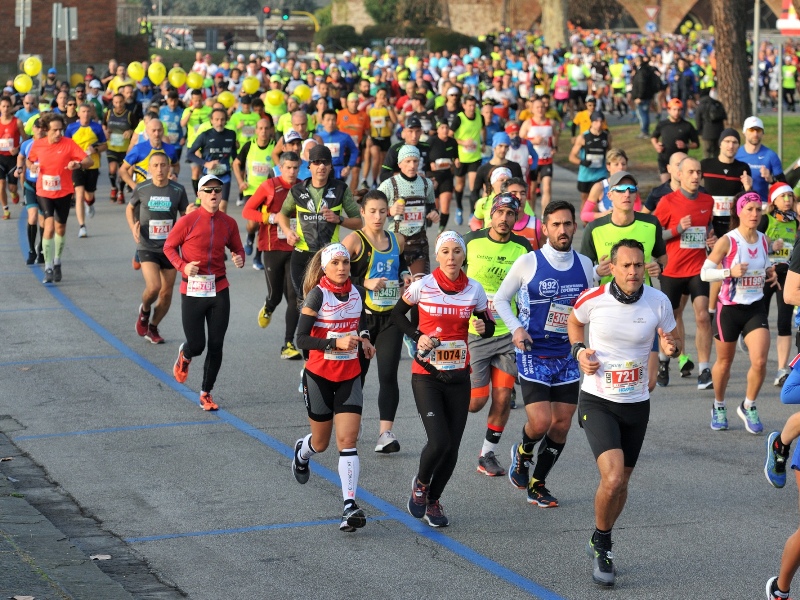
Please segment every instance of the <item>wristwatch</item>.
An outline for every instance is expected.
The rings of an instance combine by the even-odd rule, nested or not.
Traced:
[[[345,217],[343,215],[339,214],[339,224],[342,225],[344,223],[345,219]]]

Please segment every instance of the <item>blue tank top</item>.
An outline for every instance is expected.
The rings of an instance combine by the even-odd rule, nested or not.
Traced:
[[[533,350],[529,353],[516,352],[519,373],[524,376],[534,375],[532,358],[536,357],[557,358],[570,356],[570,345],[567,333],[567,319],[578,297],[589,285],[581,262],[577,253],[573,250],[573,265],[568,271],[561,271],[552,267],[540,249],[535,252],[537,263],[536,273],[527,286],[519,291],[517,301],[519,308],[519,320],[533,340]]]
[[[609,187],[608,179],[604,179],[602,182],[603,186],[603,195],[598,204],[598,212],[603,212],[613,209],[611,201],[607,194]]]
[[[390,242],[390,246],[385,252],[374,247],[360,231],[356,231],[362,242],[362,254],[368,254],[368,263],[366,272],[363,279],[387,278],[386,287],[379,291],[366,290],[365,304],[371,311],[382,313],[391,311],[400,298],[401,289],[399,284],[400,278],[399,274],[400,258],[398,243],[395,234],[390,231],[386,232]],[[356,260],[361,259],[360,255]]]

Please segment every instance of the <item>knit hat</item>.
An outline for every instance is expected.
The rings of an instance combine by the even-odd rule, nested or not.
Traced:
[[[420,152],[416,146],[408,145],[406,144],[401,147],[398,152],[398,163],[399,163],[408,158],[413,158],[420,159]]]
[[[721,133],[719,139],[720,144],[725,138],[730,137],[734,137],[737,141],[737,143],[741,143],[741,140],[739,132],[732,128],[725,128]]]

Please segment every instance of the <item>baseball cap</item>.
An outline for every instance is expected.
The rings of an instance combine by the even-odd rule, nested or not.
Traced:
[[[198,184],[198,188],[204,187],[207,183],[212,181],[216,181],[220,183],[223,183],[221,179],[217,176],[212,174],[206,174],[199,180]]]
[[[350,51],[345,50],[343,53],[343,56],[348,58],[352,56],[350,52]]]
[[[47,73],[50,74],[57,74],[57,70],[54,68],[50,68]]]
[[[302,140],[301,135],[294,130],[289,130],[284,136],[284,143],[290,143],[295,141]]]
[[[515,122],[507,122],[505,126],[505,130],[507,133],[518,132],[519,132],[520,128],[519,124]]]
[[[668,108],[678,107],[679,108],[683,108],[683,104],[681,100],[677,98],[672,98],[668,103]]]
[[[270,81],[273,82],[280,82],[281,80],[281,76],[276,74],[270,77]]]
[[[745,132],[749,129],[758,128],[764,131],[764,126],[762,120],[756,116],[750,116],[744,121],[743,130]]]
[[[328,162],[332,162],[332,155],[330,149],[326,146],[322,144],[318,144],[311,149],[308,154],[309,158],[309,162],[318,161],[323,160]]]
[[[406,123],[406,128],[420,128],[422,127],[420,119],[416,116],[411,115],[407,120]]]
[[[449,96],[455,95],[456,96],[460,95],[460,90],[456,87],[454,86],[450,88],[447,91],[446,95]]]
[[[102,83],[96,79],[89,82],[89,87],[95,89],[102,89]]]
[[[585,103],[596,103],[597,102],[595,97],[591,95],[590,95],[585,98]]]
[[[347,101],[358,101],[359,99],[358,93],[352,92],[347,95]]]
[[[620,171],[611,175],[608,179],[609,188],[617,185],[624,179],[629,179],[633,181],[634,185],[638,185],[636,178],[630,173],[626,171]]]
[[[214,77],[216,79],[224,79],[224,74],[221,72],[217,72]]]
[[[602,112],[600,111],[593,111],[591,114],[590,119],[591,121],[600,120],[604,120],[604,116]]]

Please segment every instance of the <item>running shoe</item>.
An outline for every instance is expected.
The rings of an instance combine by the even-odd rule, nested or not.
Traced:
[[[253,259],[252,265],[254,270],[259,270],[263,272],[264,268],[261,257],[261,253],[257,252]]]
[[[115,202],[117,198],[117,190],[114,186],[114,188],[112,188],[110,194],[110,198],[111,202]]]
[[[304,485],[309,480],[310,474],[310,467],[308,461],[304,466],[300,461],[299,454],[303,444],[303,438],[301,438],[296,441],[291,467],[292,472],[297,482]]]
[[[43,281],[44,284],[48,284],[53,283],[54,277],[54,272],[52,268],[45,269],[45,273]]]
[[[776,447],[780,434],[779,430],[770,433],[767,439],[767,453],[764,470],[766,478],[772,486],[779,489],[784,487],[786,482],[786,461],[788,457],[788,451],[786,456],[779,453]]]
[[[494,452],[490,451],[479,457],[477,471],[490,477],[504,476],[506,473],[505,469],[500,465]]]
[[[727,430],[728,428],[727,411],[726,407],[717,408],[712,406],[711,413],[711,426],[710,424],[712,430]]]
[[[10,192],[10,196],[13,204],[18,204],[20,200],[19,199],[19,194],[15,192]]]
[[[96,213],[94,203],[90,204],[86,203],[86,215],[90,218],[94,218],[94,217]]]
[[[266,303],[259,312],[257,317],[258,325],[262,328],[266,328],[270,324],[271,320],[272,312],[267,311]]]
[[[413,360],[417,352],[417,346],[415,342],[408,336],[404,335],[403,340],[409,357]]]
[[[613,562],[613,554],[611,550],[611,542],[608,548],[601,547],[601,545],[595,543],[594,539],[591,539],[587,546],[587,552],[592,559],[593,563],[593,569],[592,578],[595,583],[602,586],[610,587],[614,585],[615,581],[615,570]]]
[[[355,532],[356,529],[364,527],[366,523],[366,517],[364,511],[353,502],[345,506],[340,525],[340,531],[347,532]]]
[[[788,377],[789,373],[789,369],[784,368],[779,370],[778,371],[775,379],[773,385],[777,387],[782,387]]]
[[[457,208],[456,210],[455,219],[456,224],[460,226],[461,225],[463,224],[463,212],[461,208]]]
[[[138,318],[135,327],[136,332],[140,337],[144,337],[148,332],[149,320],[150,316],[150,312],[144,313],[142,304],[140,304]]]
[[[695,366],[691,359],[690,355],[681,355],[679,358],[679,368],[681,373],[681,377],[684,378],[690,377],[693,370]]]
[[[11,216],[10,213],[9,209],[4,207],[2,219],[5,220],[9,220]]]
[[[125,203],[125,198],[124,191],[119,189],[116,200],[117,204],[121,205]]]
[[[138,250],[136,250],[132,259],[132,268],[135,270],[140,270],[141,268],[141,262],[140,262]]]
[[[511,464],[508,473],[508,478],[512,485],[518,489],[526,489],[529,481],[529,469],[531,465],[532,455],[522,453],[522,444],[515,444],[511,449]]]
[[[551,495],[544,482],[531,478],[529,485],[527,487],[527,502],[543,508],[551,508],[559,506],[557,499]]]
[[[776,576],[769,579],[766,584],[766,596],[767,600],[791,600],[788,595],[788,593],[779,592],[777,585],[777,581],[778,577]]]
[[[239,207],[244,205],[244,199],[240,196],[236,201],[236,206]]]
[[[161,344],[166,343],[164,339],[160,334],[156,325],[149,323],[147,332],[144,337],[153,344]]]
[[[659,361],[659,365],[657,377],[657,385],[660,387],[667,387],[669,384],[669,361]]]
[[[428,487],[420,483],[415,475],[412,481],[412,493],[407,506],[408,512],[414,517],[419,519],[425,516],[428,503]]]
[[[430,526],[436,528],[449,526],[449,520],[445,515],[439,499],[434,502],[427,504],[424,516],[425,522]]]
[[[737,342],[737,346],[739,350],[746,353],[748,352],[748,348],[744,340],[744,336],[740,334],[740,335]]]
[[[763,430],[763,426],[760,420],[756,406],[753,404],[749,410],[744,407],[744,401],[737,408],[737,414],[743,421],[748,432],[755,435],[760,434]]]
[[[39,264],[45,264],[45,260],[44,256],[42,252],[39,252],[38,256],[37,254],[37,259],[36,263]]]
[[[184,383],[188,376],[188,372],[191,359],[187,359],[184,357],[183,350],[184,344],[181,344],[179,348],[178,358],[176,360],[173,367],[173,374],[176,380],[180,383]]]
[[[288,342],[281,348],[281,358],[291,360],[300,360],[302,357],[302,353],[296,348],[292,342]]]
[[[34,251],[29,251],[27,260],[26,261],[26,265],[30,266],[31,265],[35,264],[37,256],[37,253]]]
[[[246,242],[244,246],[245,254],[248,256],[252,255],[253,251],[253,244],[254,240],[247,236],[246,241]]]
[[[62,281],[62,271],[60,263],[53,266],[54,280],[57,283]]]
[[[212,395],[208,392],[201,392],[199,399],[199,403],[201,407],[204,411],[215,411],[219,408],[217,404],[213,400]]]
[[[400,449],[399,443],[395,435],[390,431],[382,432],[379,437],[374,451],[378,453],[382,453],[386,454],[398,452]]]
[[[705,368],[698,377],[697,389],[704,390],[713,389],[713,383],[711,371],[709,368]]]

